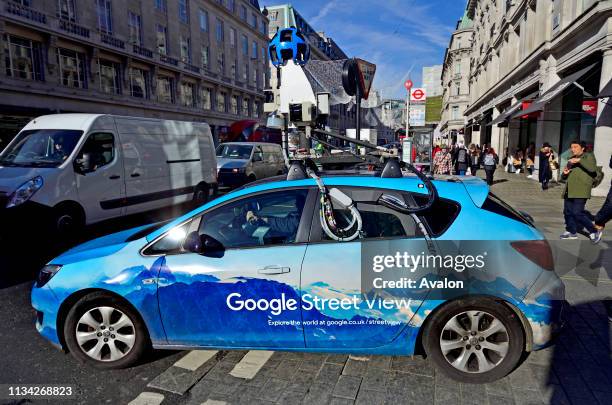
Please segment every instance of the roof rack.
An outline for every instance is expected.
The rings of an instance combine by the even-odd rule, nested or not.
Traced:
[[[318,176],[319,172],[317,167],[313,160],[309,159],[299,160],[301,159],[291,160],[286,179],[290,181],[295,180],[302,180],[310,177],[307,172],[307,168],[311,170]],[[402,165],[397,158],[389,158],[382,169],[377,170],[373,174],[378,177],[385,178],[402,178],[403,174],[401,170]]]

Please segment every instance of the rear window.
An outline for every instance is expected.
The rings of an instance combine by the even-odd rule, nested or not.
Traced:
[[[450,227],[459,214],[460,206],[453,201],[442,198],[437,198],[436,200],[428,210],[417,213],[423,219],[424,219],[431,235],[435,237],[439,237]],[[418,205],[423,205],[427,203],[428,197],[421,194],[412,193],[411,195]]]
[[[482,207],[482,209],[498,214],[503,216],[520,222],[533,227],[535,225],[529,221],[526,217],[499,198],[490,192]]]

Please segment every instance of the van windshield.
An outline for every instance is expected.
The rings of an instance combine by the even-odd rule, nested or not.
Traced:
[[[218,158],[241,159],[250,159],[251,154],[253,147],[249,145],[222,144],[218,146],[216,154]]]
[[[16,139],[0,154],[0,165],[6,166],[27,167],[58,167],[69,157],[83,133],[82,131],[74,130],[43,129],[35,130],[23,131],[17,135]]]

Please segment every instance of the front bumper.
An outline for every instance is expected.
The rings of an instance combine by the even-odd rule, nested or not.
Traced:
[[[218,181],[219,187],[236,187],[244,185],[248,182],[248,178],[246,173],[237,173],[221,171],[218,174]]]
[[[59,306],[59,301],[54,293],[48,285],[46,285],[40,288],[34,286],[31,293],[31,300],[32,306],[36,312],[36,328],[40,334],[58,348],[62,348],[57,329],[57,318]]]
[[[53,212],[53,208],[31,201],[27,201],[19,206],[4,209],[5,205],[0,206],[0,222],[3,225],[0,233],[5,234],[12,233],[20,229],[24,229],[23,223],[36,224],[36,230],[46,229],[51,222]]]

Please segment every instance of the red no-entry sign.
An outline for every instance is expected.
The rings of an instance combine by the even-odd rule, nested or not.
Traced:
[[[410,91],[410,90],[413,86],[413,82],[409,79],[405,81],[404,85],[407,90]]]

